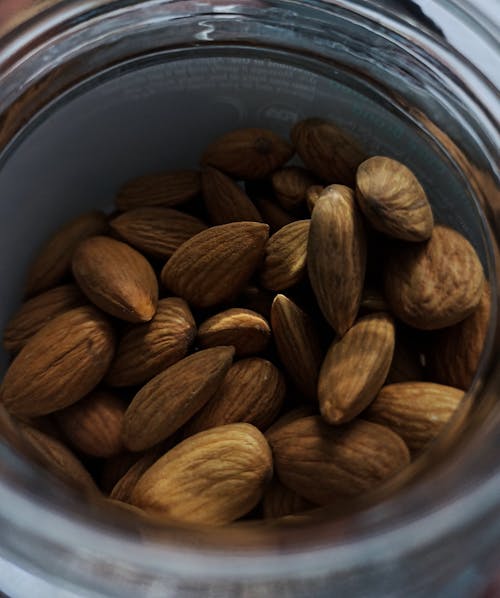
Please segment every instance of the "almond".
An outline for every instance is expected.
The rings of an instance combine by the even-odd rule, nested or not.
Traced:
[[[373,228],[389,236],[406,241],[424,241],[430,238],[434,224],[432,210],[424,190],[411,170],[396,160],[381,156],[374,156],[363,162],[358,168],[356,176],[356,195],[361,209]]]
[[[307,189],[306,196],[306,201],[310,214],[312,212],[317,201],[322,194],[324,190],[324,186],[320,185],[313,185]]]
[[[317,383],[323,357],[323,353],[319,336],[311,318],[293,302],[283,295],[277,295],[272,305],[271,318],[271,326],[275,342],[280,358],[290,377],[308,400],[316,401],[317,393]]]
[[[8,322],[4,331],[4,346],[7,351],[17,353],[35,333],[52,320],[63,313],[86,303],[85,297],[74,284],[65,284],[44,292],[26,301]]]
[[[133,491],[137,483],[144,473],[162,456],[166,453],[166,448],[155,446],[147,451],[134,463],[130,467],[117,482],[114,486],[110,494],[110,498],[114,500],[118,500],[129,503],[131,499]]]
[[[166,259],[170,257],[181,244],[208,227],[197,218],[174,209],[155,207],[144,207],[130,210],[112,219],[110,223],[111,230],[122,239],[140,251],[155,258]]]
[[[219,225],[233,222],[246,221],[262,222],[262,218],[254,204],[242,189],[230,178],[215,168],[205,167],[202,173],[202,187],[204,202],[211,222],[215,225]]]
[[[127,210],[140,207],[172,207],[183,203],[198,196],[201,192],[201,181],[199,172],[192,170],[176,170],[168,172],[152,174],[139,177],[127,182],[119,191],[116,200],[116,204],[119,210]]]
[[[259,358],[248,358],[235,363],[228,371],[220,387],[212,399],[208,401],[187,426],[186,433],[190,435],[210,428],[237,422],[245,422],[250,423],[260,429],[265,429],[274,421],[283,404],[286,389],[283,377],[277,368],[269,361]]]
[[[406,324],[424,330],[432,330],[451,326],[463,320],[473,312],[480,302],[485,282],[482,265],[473,247],[462,235],[452,229],[442,226],[436,226],[429,241],[421,244],[402,244],[396,248],[387,256],[384,275],[385,295],[395,315]]]
[[[272,459],[270,449],[263,435],[251,424],[237,423],[207,430],[185,440],[172,449],[158,461],[141,477],[132,494],[132,503],[148,512],[164,515],[183,522],[211,525],[224,525],[242,516],[252,509],[262,497],[265,487],[272,475]]]
[[[246,179],[254,179],[265,178],[278,168],[284,165],[293,156],[293,149],[289,143],[270,130],[259,128],[245,128],[229,132],[212,142],[206,149],[202,158],[203,164],[212,166],[235,178]]]
[[[169,260],[162,271],[161,277],[163,284],[175,294],[185,299],[192,305],[198,307],[210,307],[231,299],[240,292],[261,262],[268,237],[269,227],[265,224],[250,222],[241,222],[217,226],[202,232],[181,245]]]
[[[277,476],[283,484],[304,498],[318,505],[326,505],[334,502],[340,497],[353,497],[373,490],[398,473],[410,463],[409,451],[402,439],[389,428],[359,419],[347,425],[336,427],[329,426],[317,415],[296,420],[281,428],[279,432],[272,435],[270,441]]]
[[[69,311],[54,319],[31,338],[13,361],[6,373],[0,388],[0,399],[12,415],[33,417],[47,414],[73,404],[88,394],[100,381],[106,372],[112,360],[114,351],[114,341],[113,332],[110,325],[103,315],[92,307],[88,306]]]
[[[152,319],[156,310],[158,298],[158,286],[155,273],[147,260],[139,253],[126,244],[108,237],[98,236],[86,240],[79,245],[74,254],[72,267],[75,278],[79,286],[91,301],[104,311],[116,317],[133,323],[146,322]]]
[[[184,358],[155,377],[139,390],[126,411],[123,428],[123,440],[128,449],[134,451],[144,450],[169,437],[199,411],[217,391],[232,362],[234,351],[233,347],[220,347],[204,350]]]
[[[352,189],[339,185],[331,185],[325,189],[313,210],[309,235],[307,264],[310,281],[320,308],[325,318],[339,335],[344,335],[354,322],[360,305],[364,282],[366,263],[366,241],[362,220],[355,203]]]
[[[131,327],[122,337],[118,344],[115,358],[106,377],[106,381],[109,385],[119,387],[137,385],[147,381],[186,356],[196,336],[196,325],[188,305],[182,298],[167,298],[159,300],[155,316],[150,322]]]
[[[259,353],[265,350],[269,342],[271,334],[269,325],[265,318],[259,314],[250,310],[242,308],[231,308],[209,318],[200,325],[197,339],[200,347],[205,348],[225,345],[234,347],[236,356],[242,357]]]
[[[287,225],[272,235],[266,245],[264,262],[260,274],[260,281],[265,288],[276,291],[284,290],[298,283],[303,277],[306,269],[307,247],[310,224],[310,220],[300,220]]]
[[[318,397],[322,416],[329,424],[341,424],[351,420],[362,412],[374,398],[384,383],[392,361],[395,343],[395,327],[391,317],[383,313],[367,315],[357,321],[345,336],[335,341],[329,349],[321,368],[318,387]]]
[[[262,198],[257,200],[256,201],[257,206],[265,222],[270,226],[270,230],[274,233],[283,227],[297,220],[295,218],[271,200]]]
[[[428,382],[405,382],[385,386],[363,416],[370,420],[388,426],[404,439],[412,453],[417,453],[428,446],[439,434],[458,408],[464,396],[464,391],[455,388]]]
[[[120,454],[123,448],[121,437],[123,419],[126,408],[125,404],[116,396],[106,391],[95,391],[86,397],[56,414],[57,422],[66,439],[73,447],[87,455],[97,457],[108,458]]]
[[[265,431],[265,437],[271,445],[273,435],[278,434],[282,428],[290,423],[303,418],[317,415],[317,412],[312,405],[301,405],[283,414]]]
[[[314,507],[313,504],[286,487],[279,481],[279,480],[274,479],[271,484],[267,487],[262,500],[262,504],[263,514],[265,519],[272,519],[300,513]]]
[[[66,224],[53,234],[40,250],[28,271],[26,286],[26,295],[34,295],[46,290],[58,284],[65,275],[70,271],[73,254],[77,246],[86,238],[106,233],[108,227],[107,218],[102,212],[93,211],[80,216]]]
[[[279,203],[284,209],[292,212],[301,206],[305,202],[307,191],[310,187],[316,183],[315,177],[305,169],[297,166],[288,166],[275,172],[272,176],[272,184],[277,199]]]

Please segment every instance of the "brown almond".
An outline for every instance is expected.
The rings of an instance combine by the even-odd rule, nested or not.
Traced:
[[[284,210],[278,205],[271,200],[262,198],[256,200],[257,207],[264,220],[270,227],[271,232],[274,233],[292,222],[296,221],[296,218]]]
[[[115,357],[106,377],[106,381],[109,385],[119,387],[137,385],[147,381],[186,356],[196,336],[196,325],[188,305],[182,298],[167,298],[159,300],[155,316],[150,322],[131,327],[122,337],[118,344]]]
[[[329,426],[318,415],[293,421],[271,436],[270,441],[277,476],[283,484],[304,498],[318,505],[325,505],[333,503],[340,497],[353,497],[373,490],[405,468],[410,462],[409,451],[403,440],[389,428],[370,422],[358,419],[349,424],[336,427]]]
[[[306,196],[306,201],[310,214],[312,212],[317,201],[322,194],[324,190],[324,186],[320,185],[313,185],[307,189]]]
[[[290,144],[272,131],[260,128],[245,128],[229,132],[212,142],[206,149],[202,158],[203,164],[212,166],[231,176],[241,179],[261,179],[266,177],[286,163],[292,156],[294,151]]]
[[[38,252],[28,271],[26,286],[26,294],[32,296],[59,284],[62,278],[70,271],[73,254],[77,246],[86,238],[106,233],[108,226],[107,217],[101,211],[92,211],[76,218],[67,223],[51,236]]]
[[[96,387],[108,369],[114,354],[114,338],[112,329],[106,318],[93,307],[87,306],[71,310],[59,316],[44,327],[30,339],[14,360],[7,371],[0,388],[0,399],[12,415],[34,417],[47,414],[73,404],[85,396]]]
[[[125,445],[129,450],[136,451],[144,450],[169,437],[195,415],[217,391],[231,365],[234,352],[233,347],[218,347],[204,350],[184,358],[155,377],[139,390],[126,411],[123,428],[123,438]]]
[[[367,252],[365,234],[361,216],[355,203],[352,189],[339,185],[331,185],[325,189],[315,206],[312,214],[307,253],[307,265],[310,282],[321,310],[325,318],[339,335],[345,334],[355,321],[360,305],[364,283]]]
[[[387,255],[384,276],[385,295],[394,314],[406,324],[424,330],[433,330],[454,325],[471,315],[480,302],[485,281],[482,265],[472,245],[459,233],[449,228],[440,225],[435,227],[430,240],[421,244],[402,244]]]
[[[126,244],[108,237],[98,236],[86,240],[79,245],[74,254],[72,267],[75,278],[79,286],[91,301],[104,311],[118,318],[134,323],[151,321],[156,311],[158,296],[158,286],[156,276],[149,262],[139,253]]]
[[[129,181],[119,190],[116,200],[116,204],[119,210],[127,210],[142,207],[172,207],[186,202],[201,194],[201,180],[199,172],[192,170],[175,170],[169,172],[159,173],[142,176]]]
[[[301,405],[294,408],[280,416],[265,432],[265,436],[269,443],[271,443],[271,439],[274,434],[278,434],[282,428],[292,422],[306,417],[318,415],[317,410],[314,409],[312,405]]]
[[[272,185],[278,202],[287,211],[293,211],[299,209],[306,199],[307,190],[316,183],[316,179],[310,172],[303,168],[296,166],[288,166],[275,172],[272,176]]]
[[[168,261],[161,274],[162,283],[175,294],[185,299],[194,307],[210,307],[232,299],[242,290],[262,260],[268,236],[269,227],[265,224],[252,222],[240,222],[213,227],[200,233],[180,246]]]
[[[237,423],[207,430],[185,440],[172,449],[158,461],[141,477],[132,494],[132,503],[148,512],[164,515],[179,521],[210,525],[224,525],[246,514],[258,503],[272,474],[272,458],[270,449],[263,435],[253,426],[243,423]]]
[[[283,485],[279,480],[274,479],[265,491],[262,501],[262,506],[263,514],[265,519],[272,519],[300,513],[314,507],[313,503],[308,501]]]
[[[162,456],[166,453],[166,448],[155,446],[147,451],[134,463],[131,466],[115,484],[110,494],[110,498],[114,500],[118,500],[129,503],[131,499],[133,491],[137,483],[144,473]]]

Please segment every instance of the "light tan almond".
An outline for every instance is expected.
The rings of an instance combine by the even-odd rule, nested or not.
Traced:
[[[421,355],[420,348],[413,338],[403,334],[399,331],[397,331],[393,358],[391,364],[387,377],[385,381],[385,385],[401,382],[416,382],[424,379],[424,369],[421,360]]]
[[[391,158],[380,156],[374,156],[365,161],[358,167],[356,177],[356,194],[358,202],[365,216],[373,228],[391,237],[408,241],[424,241],[430,238],[434,224],[432,210],[424,190],[412,171],[403,164]]]
[[[440,433],[458,408],[464,396],[464,391],[455,388],[428,382],[406,382],[384,386],[363,417],[370,420],[388,426],[404,439],[412,453],[418,453],[429,445]]]
[[[277,199],[280,205],[287,211],[293,211],[301,207],[306,199],[307,190],[316,183],[316,179],[310,172],[303,168],[296,166],[288,166],[275,172],[272,176],[272,184]]]
[[[260,282],[265,288],[276,291],[285,290],[298,283],[303,277],[306,271],[307,249],[310,220],[300,220],[285,226],[271,236],[266,245],[264,262],[260,274]]]
[[[202,174],[202,189],[204,201],[209,217],[211,223],[215,225],[220,225],[232,222],[249,221],[262,222],[262,218],[254,204],[242,189],[233,180],[223,173],[216,169],[211,167],[204,167]]]
[[[93,392],[73,405],[56,413],[56,420],[68,443],[78,450],[89,456],[107,458],[120,454],[123,449],[121,437],[123,420],[126,407],[123,401],[114,395],[106,391],[99,390]]]
[[[307,189],[306,196],[306,201],[310,214],[312,212],[317,201],[322,194],[324,190],[324,186],[320,185],[313,185]]]
[[[260,358],[248,358],[237,362],[230,368],[217,392],[194,417],[186,426],[186,434],[191,435],[207,429],[231,423],[242,422],[250,423],[264,431],[274,420],[282,407],[285,396],[286,388],[282,373],[270,362]]]
[[[283,484],[304,498],[319,505],[333,504],[340,497],[353,497],[373,490],[405,468],[410,462],[409,451],[403,440],[389,428],[359,419],[349,424],[337,427],[329,426],[317,415],[296,420],[283,427],[269,438],[273,454],[276,474]]]
[[[283,295],[277,295],[272,305],[271,316],[271,326],[274,339],[280,358],[290,377],[304,396],[311,401],[317,401],[317,383],[323,357],[323,352],[319,335],[311,318],[293,302]]]
[[[121,210],[127,210],[142,207],[172,207],[183,203],[198,196],[201,192],[201,180],[199,172],[192,170],[177,170],[168,172],[147,175],[136,178],[128,182],[119,190],[116,200],[117,207]]]
[[[433,330],[451,326],[463,320],[473,312],[480,302],[485,282],[482,265],[472,245],[459,233],[449,228],[439,225],[434,228],[431,240],[421,244],[402,244],[396,248],[387,256],[384,275],[385,295],[394,314],[405,323],[418,329]]]
[[[0,388],[0,399],[12,415],[34,417],[47,414],[75,403],[94,389],[104,376],[112,360],[115,347],[113,331],[107,319],[93,307],[87,306],[71,310],[59,316],[44,327],[30,339],[14,360],[7,371]]]
[[[312,405],[301,405],[294,408],[280,416],[265,432],[265,436],[269,443],[271,443],[271,439],[274,434],[278,434],[282,428],[292,422],[306,417],[318,415],[317,410],[314,409]]]
[[[262,500],[262,505],[263,515],[265,519],[273,519],[289,515],[293,515],[314,508],[313,504],[286,487],[277,479],[273,479],[272,483],[267,487]]]
[[[162,446],[155,446],[147,451],[134,463],[131,466],[115,484],[110,494],[110,498],[114,500],[118,500],[129,503],[131,499],[133,491],[137,483],[144,473],[162,456],[168,451]]]
[[[208,227],[199,219],[174,209],[157,207],[144,207],[130,210],[112,219],[110,223],[111,230],[122,239],[140,251],[155,258],[166,259],[170,257],[181,244]]]
[[[275,296],[273,293],[259,287],[253,285],[249,285],[243,289],[237,300],[237,304],[242,306],[244,308],[258,313],[264,317],[269,322],[271,311],[271,306]]]
[[[294,151],[289,143],[270,130],[259,128],[245,128],[229,132],[212,142],[206,149],[202,158],[203,164],[212,166],[233,177],[243,179],[258,179],[265,178],[277,169],[283,166],[292,156]]]
[[[234,352],[233,347],[219,347],[204,350],[189,356],[171,366],[155,377],[139,390],[126,411],[123,427],[123,439],[126,447],[133,451],[140,451],[151,447],[172,435],[202,408],[217,391],[231,365]]]
[[[271,200],[263,198],[256,200],[257,207],[264,220],[270,227],[271,232],[274,233],[289,224],[296,221],[295,217],[284,210],[278,205]]]
[[[193,307],[211,307],[234,298],[244,287],[262,260],[268,236],[269,227],[265,224],[252,222],[240,222],[213,227],[200,233],[183,244],[179,248],[168,261],[161,274],[162,283],[175,294],[187,300]]]
[[[28,271],[26,286],[26,294],[31,296],[37,294],[57,285],[64,276],[70,272],[73,254],[77,246],[86,238],[106,233],[108,226],[107,218],[102,212],[93,211],[82,215],[67,223],[51,236],[38,252]]]
[[[352,189],[339,185],[331,185],[325,189],[315,206],[312,214],[307,253],[307,266],[311,284],[320,308],[325,318],[339,335],[345,334],[353,324],[359,309],[364,283],[367,252],[365,234],[361,216],[355,203]]]
[[[167,298],[159,300],[155,316],[150,322],[134,326],[125,332],[118,344],[115,357],[110,369],[107,374],[106,381],[109,385],[119,387],[137,385],[147,381],[186,356],[196,336],[196,325],[188,305],[182,298]]]
[[[270,449],[263,435],[253,426],[243,423],[237,423],[207,430],[185,440],[172,449],[158,461],[141,477],[132,494],[132,503],[148,512],[165,515],[173,519],[185,522],[212,525],[224,525],[248,513],[260,500],[267,484],[272,476],[272,458]]]
[[[52,320],[63,313],[86,303],[86,299],[78,288],[72,284],[67,284],[52,288],[26,301],[8,322],[5,328],[3,341],[5,349],[10,352],[17,353],[35,333]]]
[[[219,346],[233,346],[235,350],[235,355],[240,357],[257,354],[265,350],[271,337],[271,331],[268,323],[262,315],[244,308],[231,308],[209,318],[200,325],[197,339],[200,347],[205,348]]]
[[[354,184],[356,170],[359,165],[366,157],[359,144],[355,141],[345,132],[331,122],[320,118],[311,118],[298,122],[292,129],[291,138],[298,154],[308,169],[328,183],[352,185]]]
[[[86,240],[80,244],[74,253],[72,267],[75,278],[80,288],[92,302],[104,311],[118,318],[134,323],[151,321],[156,311],[158,296],[158,286],[156,276],[149,262],[139,253],[128,245],[108,237],[98,236]]]

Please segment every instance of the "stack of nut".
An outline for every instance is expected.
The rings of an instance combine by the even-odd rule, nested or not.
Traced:
[[[332,123],[314,117],[295,124],[290,143],[266,129],[235,130],[214,141],[203,153],[201,171],[185,170],[145,176],[127,183],[116,196],[117,211],[109,216],[97,211],[82,215],[55,233],[38,253],[27,276],[27,299],[4,330],[4,346],[14,356],[0,389],[0,401],[36,455],[53,471],[79,489],[168,521],[222,526],[244,517],[274,519],[366,495],[406,468],[440,433],[459,406],[477,368],[489,321],[490,297],[481,262],[471,244],[455,230],[436,224],[424,189],[407,166],[385,156],[367,157],[357,143]],[[286,165],[296,152],[303,165]]]

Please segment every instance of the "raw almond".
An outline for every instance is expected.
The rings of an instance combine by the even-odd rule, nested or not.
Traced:
[[[233,347],[218,347],[204,350],[184,358],[155,377],[139,390],[126,411],[123,428],[123,440],[128,449],[134,451],[144,450],[169,437],[199,411],[217,391],[231,365],[234,352]]]
[[[70,272],[73,253],[80,242],[87,238],[105,233],[109,227],[106,216],[101,211],[92,211],[78,217],[66,224],[50,237],[43,247],[41,248],[28,271],[26,286],[26,295],[34,295],[46,290],[58,284],[65,275]]]
[[[110,365],[115,349],[113,332],[109,323],[94,307],[87,306],[71,310],[54,319],[31,338],[13,361],[6,373],[0,388],[0,399],[12,415],[33,417],[47,414],[73,404],[88,394],[100,381]]]
[[[275,172],[272,176],[272,184],[277,200],[284,209],[292,212],[301,206],[305,202],[307,191],[310,187],[316,183],[315,177],[305,169],[297,166],[288,166]]]
[[[320,185],[313,185],[307,189],[306,196],[306,201],[310,214],[312,212],[317,201],[322,194],[324,190],[324,186]]]
[[[279,432],[272,435],[270,441],[277,476],[283,484],[304,498],[319,505],[333,504],[338,497],[353,497],[373,490],[398,473],[411,462],[409,452],[403,440],[389,428],[359,419],[347,425],[336,427],[329,426],[317,415],[296,420],[281,428]]]
[[[131,499],[133,491],[137,483],[144,473],[162,456],[166,453],[167,449],[162,447],[155,446],[144,453],[123,475],[114,486],[110,494],[110,498],[114,500],[118,500],[129,503]]]
[[[112,219],[110,225],[111,230],[122,239],[140,251],[155,258],[166,259],[170,257],[181,244],[208,227],[199,219],[174,209],[155,207],[134,208]]]
[[[313,504],[286,487],[279,481],[279,480],[274,479],[265,491],[262,503],[263,514],[265,519],[272,519],[300,513],[314,507]]]
[[[109,385],[119,387],[137,385],[147,381],[186,356],[196,336],[196,325],[188,305],[183,299],[173,297],[159,300],[156,313],[150,322],[132,327],[124,334],[118,344],[114,361],[106,377],[106,381]]]
[[[79,286],[91,301],[104,311],[118,318],[134,323],[151,321],[156,311],[158,296],[158,286],[156,276],[149,262],[139,253],[126,244],[108,237],[98,236],[86,240],[80,244],[74,253],[72,267],[75,278]]]
[[[224,525],[246,514],[258,503],[272,475],[272,458],[270,449],[263,435],[251,424],[237,423],[207,430],[185,440],[168,452],[141,477],[132,494],[132,503],[148,512],[164,515],[179,521],[210,525]]]
[[[418,329],[433,330],[454,325],[468,317],[477,307],[481,298],[485,281],[482,265],[473,247],[462,235],[451,229],[440,225],[435,227],[431,239],[427,242],[420,244],[402,244],[396,248],[387,256],[384,275],[385,295],[394,314],[405,323]]]
[[[197,339],[200,347],[205,348],[219,346],[233,346],[235,350],[235,355],[240,357],[257,354],[265,350],[270,340],[271,332],[269,325],[265,318],[259,314],[250,310],[242,308],[231,308],[209,318],[200,325]]]
[[[388,426],[403,438],[412,452],[417,453],[426,448],[439,434],[458,408],[464,396],[464,391],[455,388],[428,382],[405,382],[385,386],[363,416],[370,420]]]
[[[185,299],[192,305],[198,307],[210,307],[231,299],[240,292],[261,262],[268,237],[269,227],[265,224],[250,222],[240,222],[213,227],[200,233],[183,244],[168,261],[161,274],[162,283],[175,294]]]
[[[318,415],[317,410],[314,409],[312,405],[300,405],[280,416],[265,432],[265,437],[271,445],[273,434],[279,434],[281,429],[290,423],[306,417]]]
[[[359,309],[364,283],[367,253],[364,227],[351,189],[340,185],[331,185],[325,189],[315,205],[312,215],[307,252],[307,264],[310,281],[320,308],[325,318],[339,335],[344,335],[354,322]]]
[[[306,268],[308,238],[310,225],[310,220],[300,220],[287,225],[272,235],[266,245],[264,262],[260,274],[260,282],[265,288],[276,291],[284,290],[296,284],[303,278]]]
[[[259,128],[245,128],[229,132],[217,139],[208,146],[203,155],[202,160],[203,164],[212,166],[235,178],[246,179],[260,179],[266,177],[286,163],[293,156],[293,149],[289,143],[270,130]]]
[[[255,201],[264,220],[270,227],[271,232],[274,233],[292,222],[296,221],[296,218],[284,210],[278,205],[271,200],[262,198]]]

